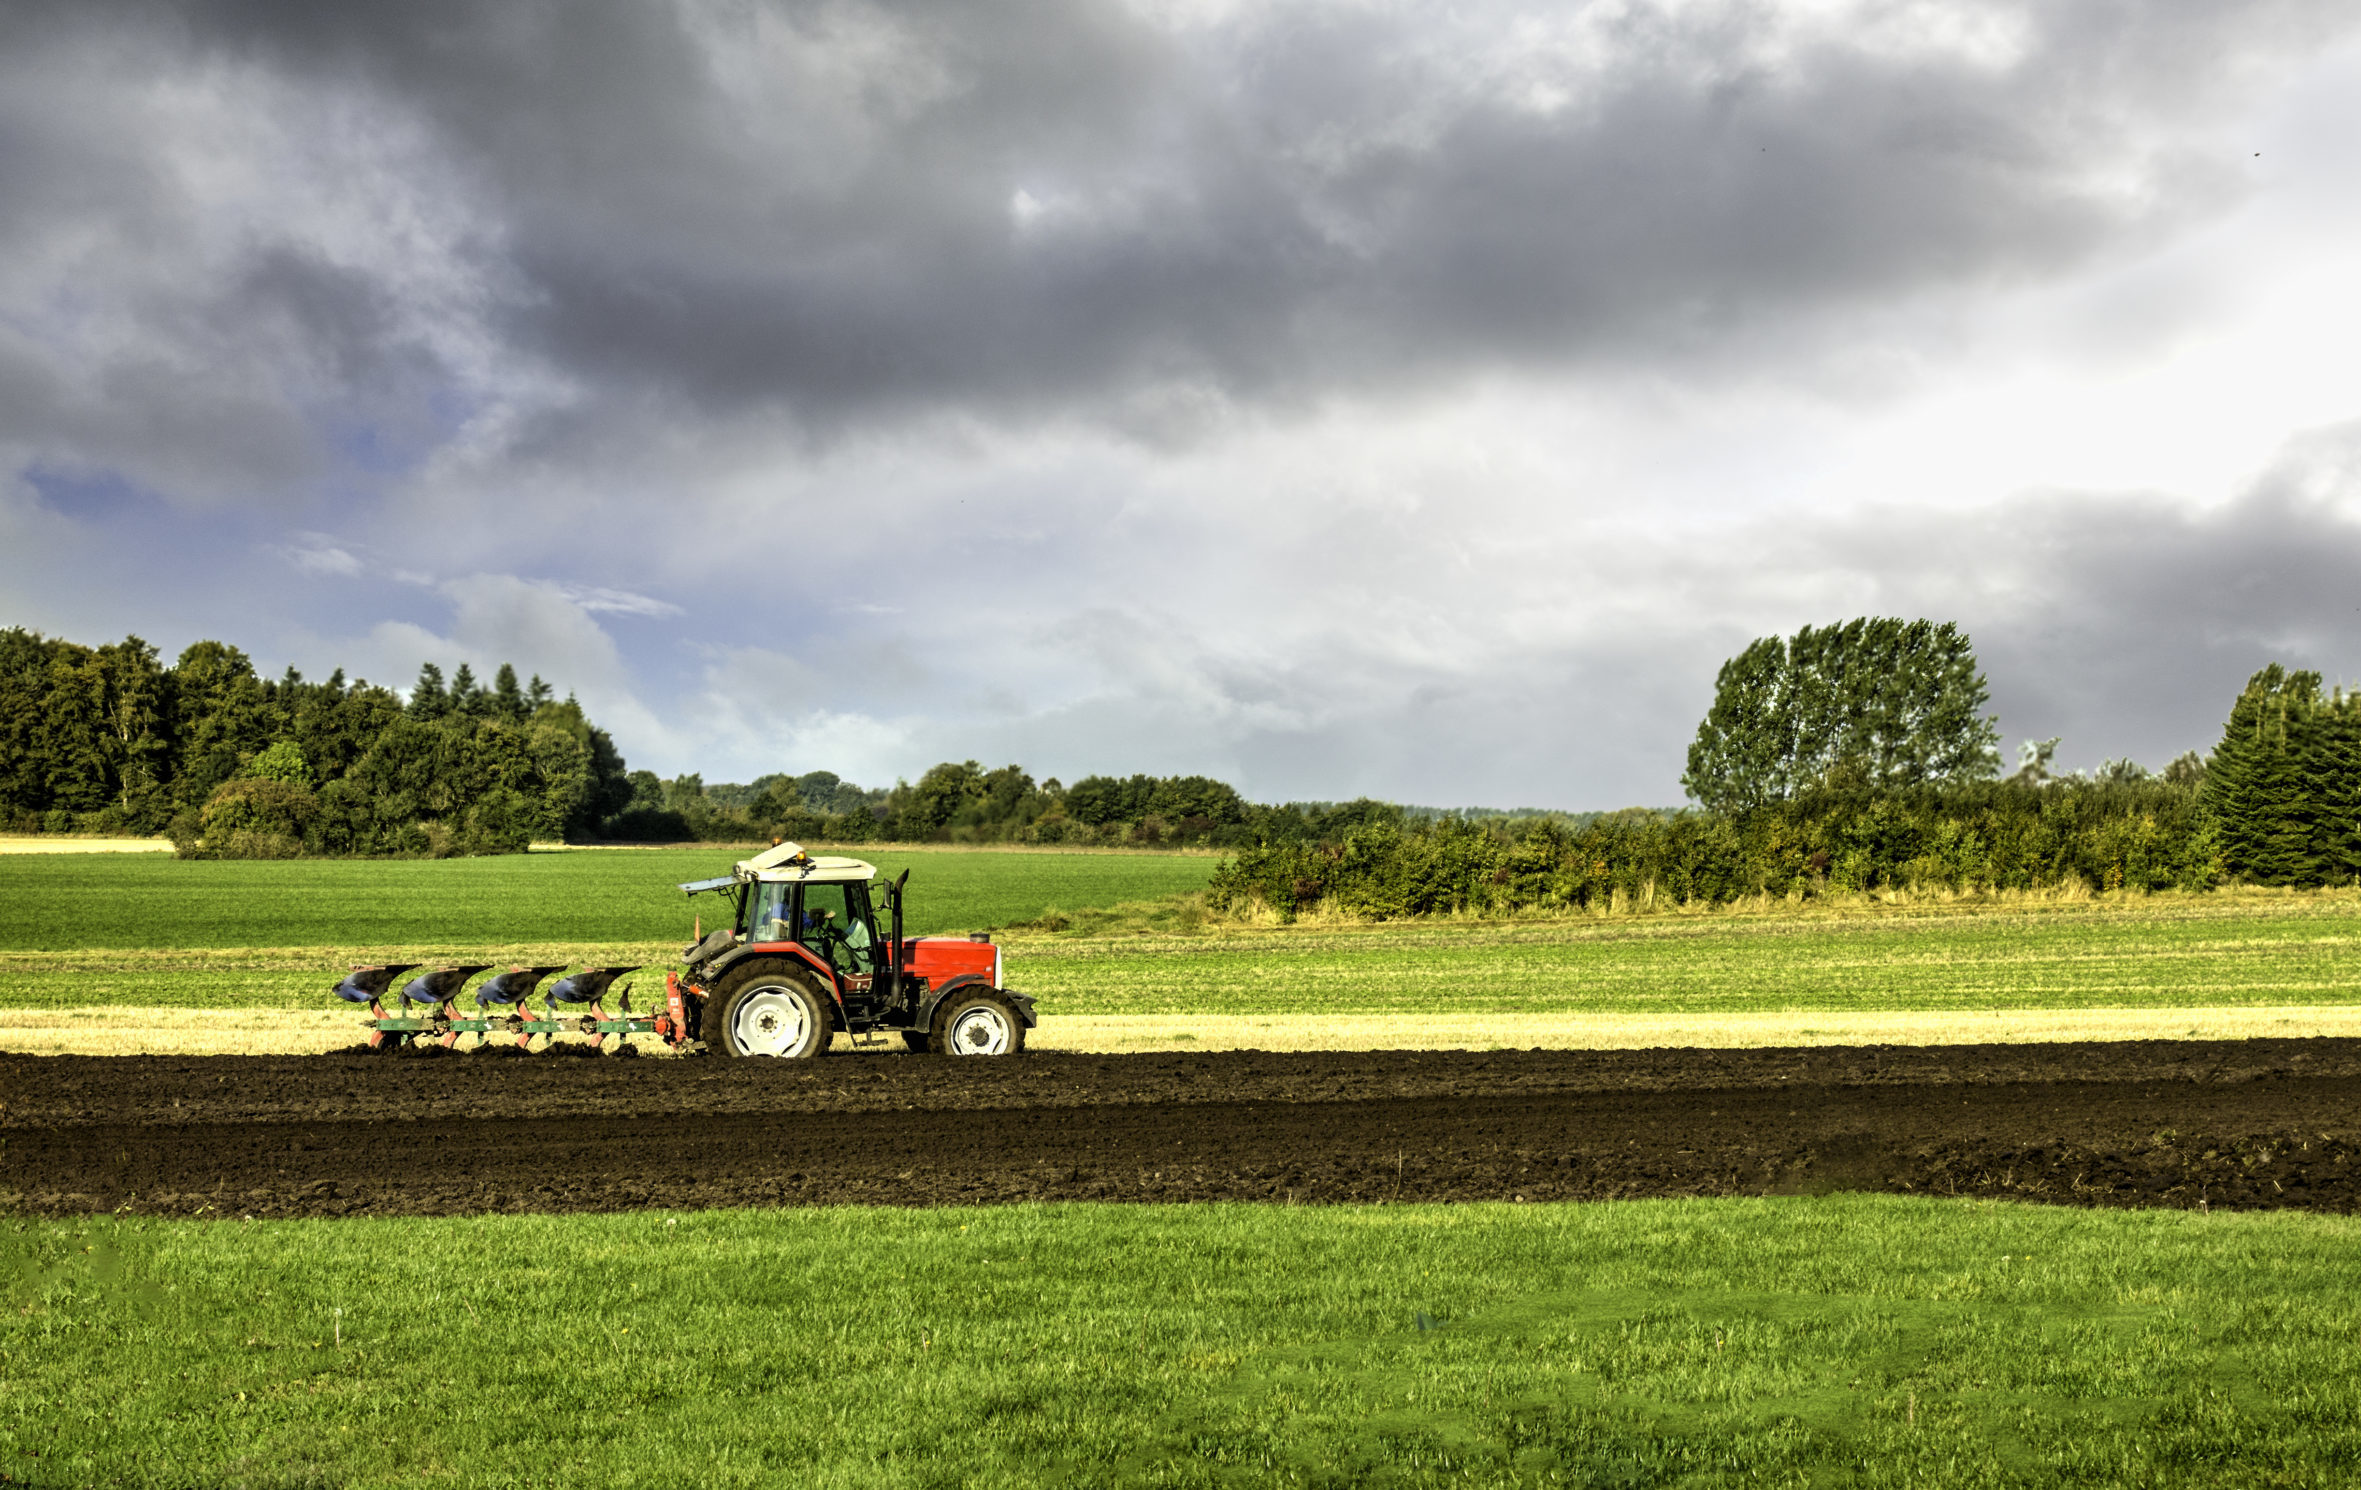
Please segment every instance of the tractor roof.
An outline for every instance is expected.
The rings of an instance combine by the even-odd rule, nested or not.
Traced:
[[[680,885],[686,894],[693,894],[747,882],[868,882],[876,876],[875,867],[864,861],[841,857],[813,857],[795,843],[780,843],[751,859],[738,862],[730,876]]]

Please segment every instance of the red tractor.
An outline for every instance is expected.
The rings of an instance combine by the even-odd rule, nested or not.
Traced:
[[[851,858],[812,857],[795,844],[781,844],[736,866],[730,875],[679,887],[691,895],[723,891],[733,903],[732,923],[687,947],[681,972],[666,974],[663,1011],[634,1016],[626,985],[614,986],[629,967],[585,968],[547,988],[547,1014],[532,1010],[528,1000],[559,967],[515,967],[480,984],[472,1015],[455,1008],[465,987],[490,964],[431,968],[401,986],[394,1014],[384,1008],[398,978],[419,964],[358,965],[331,992],[344,1001],[368,1006],[368,1046],[388,1052],[411,1046],[451,1047],[468,1033],[482,1046],[500,1034],[527,1052],[535,1038],[577,1032],[618,1055],[637,1055],[631,1036],[651,1033],[678,1050],[698,1042],[718,1057],[810,1057],[826,1053],[837,1029],[854,1036],[899,1034],[912,1051],[970,1055],[1017,1055],[1037,1020],[1031,999],[1001,987],[1001,953],[985,933],[959,938],[905,938],[901,894],[909,874],[878,883],[873,866]],[[615,1014],[603,1007],[610,994],[620,1001]]]
[[[826,1053],[836,1029],[852,1035],[899,1034],[912,1051],[968,1055],[1014,1055],[1038,1020],[1031,999],[1001,987],[1001,952],[984,932],[961,938],[903,936],[903,888],[909,874],[880,882],[872,865],[856,859],[812,856],[789,842],[738,864],[729,876],[680,886],[688,895],[723,892],[735,903],[732,921],[686,949],[678,984],[691,1033],[716,1057],[809,1057]]]

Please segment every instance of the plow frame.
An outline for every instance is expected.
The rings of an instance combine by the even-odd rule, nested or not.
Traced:
[[[513,1035],[518,1048],[527,1047],[535,1036],[574,1033],[589,1035],[593,1047],[603,1047],[609,1038],[616,1039],[619,1050],[628,1049],[631,1035],[656,1034],[668,1043],[678,1043],[664,1028],[668,1021],[656,1016],[611,1015],[596,1007],[581,1015],[537,1015],[526,1011],[471,1016],[458,1015],[447,1004],[427,1015],[387,1015],[378,1005],[371,1005],[371,1017],[362,1021],[371,1048],[388,1049],[411,1043],[454,1047],[462,1034],[474,1033],[486,1045],[493,1034]]]

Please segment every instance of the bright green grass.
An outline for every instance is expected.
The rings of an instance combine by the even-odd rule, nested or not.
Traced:
[[[844,1210],[295,1223],[0,1220],[0,1473],[35,1484],[1022,1485],[2343,1485],[2361,1476],[2361,1287],[2353,1265],[2361,1224],[2349,1218],[2053,1209],[1842,1195],[1815,1199],[1371,1208],[1061,1206],[929,1211]]]
[[[725,873],[744,850],[589,851],[433,861],[205,862],[150,855],[0,855],[0,951],[89,949],[635,943],[685,942],[694,914],[712,916],[717,900],[685,901],[676,885]],[[888,876],[910,869],[908,924],[912,932],[965,931],[1030,919],[1052,906],[1106,905],[1202,888],[1219,861],[1203,855],[880,851],[866,856]]]
[[[1694,916],[1532,924],[1451,922],[1325,930],[1287,928],[1184,937],[1016,939],[1008,950],[1009,978],[1058,1013],[1367,1013],[1445,1008],[1466,1013],[1600,1011],[1664,1014],[1780,1010],[1855,1011],[2334,1004],[2361,1002],[2361,900],[2351,896],[2230,898],[1845,916]]]
[[[2003,909],[1816,914],[1675,916],[1504,923],[1451,922],[1348,928],[1216,928],[1194,935],[1075,936],[1007,936],[1006,978],[1052,1014],[1318,1013],[1584,1011],[1647,1014],[2328,1005],[2361,1002],[2361,896],[2210,897]],[[683,935],[665,941],[373,942],[252,949],[0,952],[0,1007],[312,1008],[350,962],[467,960],[660,965],[678,956]],[[942,881],[983,872],[954,855],[926,855],[921,870]]]

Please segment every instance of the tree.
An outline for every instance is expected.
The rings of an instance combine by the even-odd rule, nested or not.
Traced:
[[[48,688],[49,658],[59,644],[23,627],[0,630],[0,820],[13,825],[13,820],[48,809],[47,764],[40,747],[43,716],[42,704]]]
[[[477,684],[470,665],[463,661],[451,678],[450,701],[452,712],[473,718],[487,717],[491,707],[490,695]]]
[[[2224,866],[2230,873],[2262,884],[2299,885],[2348,880],[2361,873],[2361,826],[2354,821],[2361,804],[2361,701],[2342,694],[2323,699],[2318,672],[2287,670],[2273,663],[2253,675],[2234,703],[2223,736],[2202,776],[2202,794],[2217,829]]]
[[[94,662],[107,732],[114,805],[128,829],[151,831],[170,815],[164,787],[171,768],[172,679],[159,665],[157,650],[133,634],[118,644],[97,649]]]
[[[242,764],[285,732],[285,721],[246,655],[236,647],[205,639],[184,650],[173,668],[177,713],[176,734],[181,755],[174,793],[183,806],[195,808],[208,800],[217,785],[238,775]]]
[[[916,784],[896,794],[904,799],[896,804],[899,818],[914,837],[930,836],[945,829],[964,807],[989,799],[985,775],[978,762],[971,760],[962,763],[942,762],[929,769]]]
[[[1882,791],[1924,784],[1986,779],[1998,773],[1997,721],[1984,713],[1990,698],[1967,635],[1951,623],[1866,617],[1821,628],[1805,626],[1793,638],[1761,638],[1722,666],[1714,701],[1690,749],[1683,787],[1710,810],[1739,813],[1841,779]]]
[[[531,711],[512,664],[503,662],[497,671],[491,698],[491,709],[493,716],[512,723],[523,723]]]
[[[423,663],[408,703],[408,712],[412,718],[429,722],[442,718],[450,712],[451,704],[440,667],[431,662]]]

